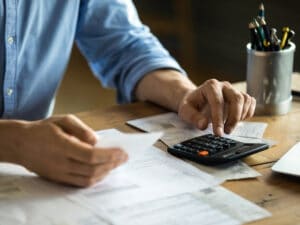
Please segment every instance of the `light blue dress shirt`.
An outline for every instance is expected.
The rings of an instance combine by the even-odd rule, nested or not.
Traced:
[[[57,88],[60,83],[69,60],[72,47],[75,41],[88,62],[95,76],[100,79],[104,86],[116,88],[119,102],[129,102],[134,100],[134,87],[144,74],[159,68],[171,68],[182,71],[177,63],[161,45],[157,39],[150,33],[148,28],[141,23],[131,0],[0,0],[0,74],[2,89],[0,96],[2,104],[2,118],[10,118],[32,120],[40,119],[46,117],[51,109],[51,103],[56,94]]]

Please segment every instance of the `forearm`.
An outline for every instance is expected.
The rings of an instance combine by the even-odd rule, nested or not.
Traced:
[[[19,163],[21,159],[18,159],[18,155],[17,152],[19,148],[20,150],[22,144],[18,141],[21,134],[21,129],[25,127],[27,123],[28,122],[16,120],[0,120],[0,162],[4,162]]]
[[[169,109],[174,111],[178,111],[179,104],[184,96],[189,92],[196,89],[196,87],[187,77],[182,75],[180,72],[173,70],[157,70],[147,74],[138,84],[135,93],[138,100],[146,101],[150,101],[165,107]]]

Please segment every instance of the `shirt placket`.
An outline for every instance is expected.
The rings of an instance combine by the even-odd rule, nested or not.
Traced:
[[[4,100],[4,111],[3,116],[7,118],[11,116],[14,111],[16,104],[16,78],[17,58],[17,54],[16,31],[16,12],[17,14],[16,1],[18,0],[7,0],[5,6],[6,4],[6,10],[5,33],[5,42],[6,58],[5,63],[6,63],[3,89],[4,93],[3,92]]]

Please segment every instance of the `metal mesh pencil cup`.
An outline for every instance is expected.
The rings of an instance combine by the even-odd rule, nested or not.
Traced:
[[[291,89],[291,81],[293,69],[294,54],[296,47],[294,43],[289,43],[289,46],[285,49],[278,51],[259,51],[251,49],[251,44],[247,44],[247,73],[246,71],[247,79],[247,93],[255,98],[257,104],[255,114],[258,115],[282,115],[288,113],[290,109],[292,100]]]

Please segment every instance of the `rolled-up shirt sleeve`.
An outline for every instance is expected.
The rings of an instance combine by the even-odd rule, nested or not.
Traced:
[[[150,32],[148,27],[142,24],[138,16],[135,8],[131,0],[82,0],[80,10],[76,35],[76,42],[79,48],[87,60],[95,76],[101,80],[103,86],[117,89],[118,102],[122,103],[134,101],[134,90],[137,83],[144,75],[154,70],[165,68],[174,69],[186,74],[176,61],[172,58],[167,50],[163,47],[155,36]]]

